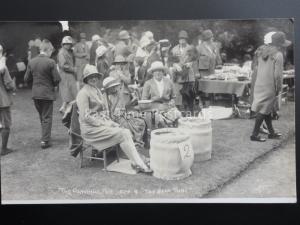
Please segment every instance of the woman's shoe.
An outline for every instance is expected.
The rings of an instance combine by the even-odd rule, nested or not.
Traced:
[[[143,168],[137,165],[131,164],[131,167],[138,173],[142,172],[141,173],[151,174],[153,172],[152,169],[149,168],[149,167],[146,169]]]
[[[280,133],[271,133],[273,134],[269,134],[268,137],[270,139],[278,139],[283,135]]]
[[[251,141],[264,142],[266,141],[266,139],[259,136],[252,136],[254,135],[250,136],[250,139]]]

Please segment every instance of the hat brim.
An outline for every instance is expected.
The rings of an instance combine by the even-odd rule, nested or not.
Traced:
[[[119,61],[121,62],[116,61],[118,62],[113,62],[112,65],[119,64],[125,64],[129,62],[127,61]]]
[[[91,74],[90,74],[83,78],[83,82],[86,83],[87,83],[87,78],[88,78],[93,75],[98,75],[100,77],[105,76],[101,73],[93,73]]]
[[[130,39],[130,36],[126,36],[118,38],[121,40],[125,40]]]
[[[162,71],[166,72],[167,70],[167,68],[165,67],[158,67],[154,68],[149,68],[148,71],[149,73],[153,73],[153,72],[161,70]]]
[[[285,40],[283,44],[282,45],[283,47],[287,47],[291,45],[292,42],[288,40]]]
[[[120,85],[122,84],[119,83],[115,83],[110,85],[106,87],[103,88],[106,90],[113,87]]]
[[[188,39],[188,37],[186,36],[178,36],[179,39]]]

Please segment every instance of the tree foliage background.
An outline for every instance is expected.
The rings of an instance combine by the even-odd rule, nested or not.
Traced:
[[[57,49],[60,48],[60,41],[64,34],[71,34],[76,40],[80,32],[86,32],[89,40],[93,34],[98,34],[105,38],[112,43],[116,42],[119,30],[125,29],[129,31],[139,40],[142,33],[148,30],[152,31],[156,40],[168,38],[174,46],[177,44],[177,38],[179,30],[186,30],[189,35],[189,42],[196,45],[200,32],[206,29],[211,29],[215,35],[215,40],[221,42],[222,46],[221,51],[228,53],[228,59],[236,58],[240,60],[250,47],[254,49],[249,52],[251,55],[255,49],[263,43],[263,37],[266,32],[273,30],[279,30],[285,32],[288,39],[294,42],[294,28],[292,19],[260,19],[258,20],[167,20],[160,21],[156,20],[143,21],[135,20],[128,21],[124,20],[120,21],[104,21],[82,22],[70,22],[70,32],[63,33],[61,26],[58,22],[0,22],[0,42],[6,50],[13,52],[19,58],[25,58],[27,53],[27,44],[29,40],[39,36],[42,38],[48,38],[54,45]],[[288,58],[293,59],[293,47],[288,48]]]

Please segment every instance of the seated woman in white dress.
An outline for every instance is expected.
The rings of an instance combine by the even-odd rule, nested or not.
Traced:
[[[138,153],[134,144],[130,131],[124,128],[120,128],[119,125],[111,120],[107,113],[107,103],[101,92],[97,87],[101,76],[98,72],[96,67],[92,65],[87,65],[84,69],[83,79],[84,85],[78,94],[76,100],[79,111],[79,120],[82,138],[88,143],[90,144],[100,151],[118,144],[131,161],[134,168],[141,172],[149,173],[152,172],[151,170],[142,159]]]
[[[163,63],[159,61],[154,61],[148,71],[148,73],[151,73],[154,77],[146,82],[143,88],[142,99],[145,100],[151,100],[153,101],[152,105],[152,109],[156,110],[159,112],[156,116],[155,120],[156,122],[155,127],[166,127],[174,124],[181,116],[180,111],[176,108],[174,100],[176,96],[174,90],[174,85],[170,79],[165,76],[167,69],[163,64]]]

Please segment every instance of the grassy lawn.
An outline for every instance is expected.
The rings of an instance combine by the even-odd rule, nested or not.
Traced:
[[[142,174],[134,175],[127,175],[111,172],[109,173],[102,171],[102,162],[93,162],[87,167],[79,169],[79,159],[70,156],[68,148],[68,136],[66,128],[61,123],[61,115],[57,112],[60,105],[59,99],[55,104],[52,136],[53,140],[53,147],[44,151],[39,147],[40,127],[38,116],[31,99],[31,94],[29,90],[20,90],[15,97],[12,109],[13,123],[10,146],[17,150],[13,153],[1,158],[1,187],[3,200],[55,200],[98,199],[141,198],[201,198],[210,191],[214,190],[235,177],[249,166],[254,160],[268,152],[281,146],[291,136],[295,135],[295,105],[293,101],[283,105],[280,119],[274,122],[274,127],[279,129],[284,135],[281,140],[268,140],[264,143],[250,142],[249,137],[254,124],[254,120],[236,119],[213,121],[213,152],[211,160],[200,163],[194,163],[192,170],[193,174],[189,178],[178,181],[168,181],[160,180],[154,177]]]

